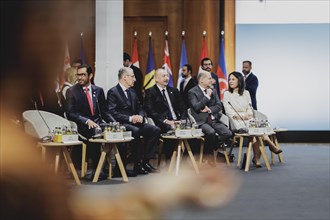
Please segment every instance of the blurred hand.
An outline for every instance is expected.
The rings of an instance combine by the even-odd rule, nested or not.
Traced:
[[[209,96],[211,96],[213,92],[213,90],[211,89],[207,89],[207,93],[205,93]]]
[[[132,118],[132,123],[134,124],[139,123],[143,123],[143,117],[139,115],[133,115]]]
[[[87,122],[88,126],[89,129],[98,127],[100,126],[93,121],[89,119]]]
[[[211,112],[210,108],[207,107],[209,106],[205,106],[204,109],[203,109],[199,111],[206,113],[204,112],[209,113]]]

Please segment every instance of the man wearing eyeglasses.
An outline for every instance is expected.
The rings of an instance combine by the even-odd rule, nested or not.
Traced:
[[[219,94],[220,96],[219,80],[217,74],[213,73],[212,70],[213,64],[211,59],[207,57],[205,58],[203,58],[201,62],[201,68],[206,71],[211,73],[212,81],[213,88],[216,90],[218,97],[220,97]]]
[[[91,80],[93,76],[92,69],[89,65],[84,64],[77,67],[77,84],[73,85],[67,92],[67,115],[68,119],[73,121],[77,123],[78,127],[78,132],[86,138],[88,139],[95,135],[95,128],[99,127],[99,124],[105,122],[113,122],[114,120],[110,114],[108,114],[106,107],[105,95],[102,88],[91,84]],[[87,157],[92,165],[91,164],[92,169],[96,169],[97,163],[99,159],[100,155],[100,145],[96,145],[91,143],[87,143]],[[78,161],[81,160],[81,148],[73,148],[72,156],[74,162],[78,163],[74,165],[78,167],[81,163]]]

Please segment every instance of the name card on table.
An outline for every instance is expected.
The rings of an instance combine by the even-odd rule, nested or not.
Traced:
[[[201,136],[203,135],[202,130],[203,129],[178,129],[176,130],[175,131],[175,136],[178,137],[194,136]]]
[[[270,127],[264,127],[254,128],[250,127],[248,133],[250,135],[260,135],[274,133],[273,129]]]
[[[104,135],[104,139],[107,140],[120,139],[131,138],[132,136],[132,132],[130,131],[127,131],[123,132],[105,132]]]
[[[78,136],[77,134],[74,134],[70,135],[62,135],[62,142],[64,143],[77,142],[78,140]]]

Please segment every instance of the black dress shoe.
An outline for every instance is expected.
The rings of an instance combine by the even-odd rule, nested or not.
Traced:
[[[144,169],[144,168],[141,163],[138,163],[134,165],[134,167],[133,172],[138,175],[142,174],[146,175],[144,174],[148,174],[148,171]]]
[[[86,173],[84,179],[88,181],[92,181],[94,179],[95,171],[96,170],[88,169]],[[99,176],[98,181],[99,181],[107,179],[107,174],[105,173],[101,170]]]
[[[144,163],[143,166],[146,171],[150,173],[159,173],[159,170],[158,169],[153,167],[150,163],[146,162],[148,163]]]
[[[116,170],[113,172],[113,176],[112,176],[113,178],[122,177],[122,175],[120,171],[121,170]],[[136,177],[137,175],[136,173],[130,170],[126,170],[127,177]]]

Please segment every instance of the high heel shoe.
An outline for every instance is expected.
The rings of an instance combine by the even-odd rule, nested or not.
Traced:
[[[272,152],[278,155],[279,154],[283,152],[281,151],[283,150],[279,149],[274,148],[276,149],[273,148],[269,148],[271,152]]]
[[[262,165],[261,164],[256,162],[254,158],[252,160],[253,164],[257,167],[255,168],[262,168]]]

